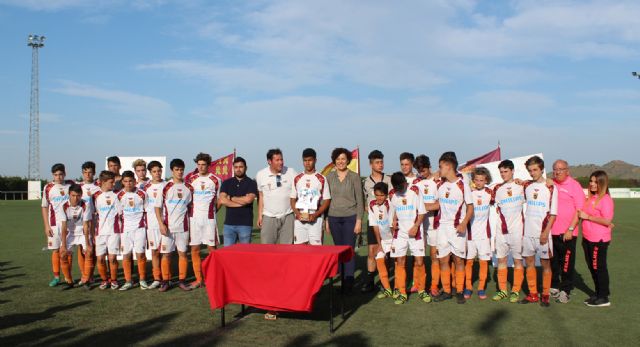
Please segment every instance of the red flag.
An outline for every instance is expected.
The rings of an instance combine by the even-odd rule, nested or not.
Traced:
[[[234,152],[211,162],[209,168],[209,172],[219,177],[223,181],[233,176],[233,162],[235,159],[235,149]],[[195,169],[185,177],[185,182],[191,175],[197,175],[197,169]]]
[[[359,147],[355,148],[357,149],[352,150],[352,161],[348,164],[348,168],[352,171],[358,174],[360,174],[359,151]],[[334,165],[333,163],[329,163],[321,170],[321,174],[326,176],[326,175],[334,169]]]
[[[499,146],[496,149],[476,158],[470,160],[465,163],[461,168],[465,168],[470,166],[474,166],[478,164],[482,164],[501,160],[501,150]]]

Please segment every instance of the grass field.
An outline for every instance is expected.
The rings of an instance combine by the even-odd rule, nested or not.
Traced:
[[[453,301],[425,304],[411,297],[406,305],[396,306],[389,300],[378,301],[373,295],[355,295],[347,298],[347,318],[344,322],[337,316],[338,331],[331,336],[328,331],[327,314],[328,296],[326,288],[321,291],[313,314],[284,314],[276,322],[265,321],[262,314],[256,311],[229,324],[223,330],[219,326],[219,312],[212,313],[204,290],[189,292],[174,290],[164,293],[135,289],[127,292],[73,289],[66,291],[46,286],[51,278],[49,252],[41,250],[45,244],[37,202],[0,202],[0,346],[31,345],[116,345],[125,344],[148,345],[254,345],[319,346],[348,345],[439,346],[467,345],[480,346],[570,346],[637,345],[640,340],[640,297],[635,296],[640,285],[638,251],[640,247],[640,223],[637,219],[640,204],[638,200],[616,200],[614,240],[609,255],[612,306],[608,308],[587,308],[581,301],[588,296],[593,285],[580,249],[577,260],[578,284],[571,302],[565,305],[553,304],[547,310],[538,306],[509,304],[505,302],[479,301],[476,296],[464,305],[458,305]],[[358,255],[358,268],[363,270],[367,252],[362,248]],[[240,308],[232,304],[226,312],[229,323]],[[489,281],[487,294],[492,295],[495,289],[495,281]],[[74,260],[74,278],[78,274]]]

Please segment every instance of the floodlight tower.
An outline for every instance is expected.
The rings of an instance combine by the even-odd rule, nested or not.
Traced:
[[[31,93],[30,100],[29,135],[29,153],[28,178],[33,179],[40,179],[40,150],[39,139],[40,135],[39,128],[40,123],[39,116],[39,70],[38,55],[39,49],[44,46],[45,36],[30,34],[28,38],[28,44],[32,49]]]
[[[640,73],[634,71],[633,73],[632,71],[632,76],[636,77],[640,79]]]

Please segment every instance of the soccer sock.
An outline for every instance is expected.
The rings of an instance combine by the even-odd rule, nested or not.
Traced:
[[[91,278],[93,274],[94,268],[94,264],[95,258],[93,257],[85,257],[85,261],[83,265],[84,268],[82,280],[84,282],[88,282]]]
[[[552,277],[552,272],[550,271],[543,271],[543,292],[542,290],[543,295],[548,295],[550,294],[550,290]]]
[[[507,267],[503,267],[505,268],[499,266],[497,270],[498,286],[500,291],[507,291],[507,281],[508,271]],[[515,276],[516,278],[515,271],[517,270],[514,270],[514,283],[513,287],[515,290]]]
[[[464,290],[465,272],[464,270],[456,269],[456,287],[457,293],[461,294]]]
[[[456,288],[457,290],[456,279],[456,266],[454,261],[450,262],[449,266],[451,277],[451,286]]]
[[[451,268],[447,268],[449,269],[441,269],[441,279],[442,285],[444,292],[451,294]]]
[[[191,255],[192,261],[192,265],[196,279],[197,282],[201,283],[202,281],[201,259],[200,251],[194,252],[192,250]],[[186,278],[186,274],[185,272],[185,276]]]
[[[398,266],[396,263],[395,272],[395,276],[394,283],[395,289],[398,289],[402,294],[406,294],[406,270],[405,266]]]
[[[139,278],[139,281],[143,281],[146,280],[146,258],[143,254],[141,257],[138,257],[137,262]]]
[[[382,286],[386,289],[390,289],[390,284],[388,276],[388,272],[386,266],[385,259],[383,258],[378,258],[380,259],[376,259],[376,263],[379,276]]]
[[[85,257],[83,251],[83,249],[77,248],[77,257],[78,265],[80,270],[81,278],[84,278],[85,276],[85,266],[84,268],[85,262]]]
[[[124,256],[123,261],[123,266],[125,281],[127,282],[131,282],[132,280],[132,262],[130,258]],[[112,273],[112,278],[113,276],[113,271]]]
[[[432,262],[431,267],[431,274],[432,278],[431,285],[431,291],[434,292],[438,291],[438,287],[440,280],[440,267],[438,262],[437,260]]]
[[[414,263],[413,273],[414,283],[418,290],[420,292],[424,291],[426,286],[426,272],[424,263],[421,265],[417,265]]]
[[[473,289],[472,280],[473,265],[474,261],[475,260],[471,259],[469,261],[468,259],[465,265],[465,277],[466,289],[471,290]]]
[[[71,265],[72,257],[70,252],[68,252],[66,257],[62,257],[61,262],[62,274],[63,272],[64,280],[68,283],[74,282],[72,281],[71,272]]]
[[[172,276],[171,271],[171,267],[170,258],[168,257],[162,257],[161,262],[161,267],[162,277],[163,281],[170,281]]]
[[[52,253],[52,267],[53,273],[55,277],[59,277],[60,273],[60,255],[58,250],[54,250]]]
[[[179,256],[179,280],[181,281],[185,280],[187,276],[188,266],[188,261],[186,257]]]
[[[537,289],[537,276],[536,269],[534,266],[530,266],[526,268],[526,276],[530,295],[531,294],[537,294],[538,290]]]
[[[119,264],[117,259],[112,260],[114,261],[110,261],[110,278],[113,282],[117,281],[117,276]]]
[[[488,273],[488,261],[484,260],[480,260],[479,262],[480,266],[479,271],[479,279],[478,290],[485,290],[486,281]]]
[[[102,260],[98,261],[97,268],[98,266],[98,271],[102,281],[107,281],[107,269],[106,262],[103,258]]]
[[[524,268],[514,268],[514,276],[512,288],[512,292],[520,292],[523,280],[524,280]]]

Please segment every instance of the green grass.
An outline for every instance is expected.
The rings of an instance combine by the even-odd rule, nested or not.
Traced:
[[[581,285],[575,290],[572,302],[566,305],[554,304],[549,308],[480,301],[475,297],[464,306],[452,302],[425,304],[412,297],[404,306],[396,306],[389,300],[378,301],[371,295],[355,295],[347,299],[348,319],[343,323],[337,316],[338,330],[333,336],[328,333],[327,313],[328,297],[325,287],[317,299],[315,312],[311,314],[284,314],[278,321],[266,322],[260,312],[254,312],[234,322],[230,322],[239,310],[238,305],[231,305],[227,312],[228,325],[224,330],[219,327],[219,312],[212,313],[204,290],[189,292],[174,290],[164,293],[136,289],[128,292],[68,290],[46,287],[51,277],[49,252],[40,250],[45,244],[37,202],[0,202],[0,333],[0,341],[3,346],[26,345],[111,344],[168,345],[285,345],[292,346],[315,345],[411,345],[471,345],[475,346],[524,345],[571,346],[636,345],[640,338],[640,297],[636,297],[640,282],[638,275],[638,250],[640,246],[640,223],[636,218],[640,200],[617,200],[614,239],[609,255],[611,277],[612,307],[600,309],[584,307],[582,301],[593,286],[580,249],[576,263]],[[364,269],[365,250],[361,249],[358,255],[358,269]],[[488,282],[488,295],[494,294],[495,282]]]

